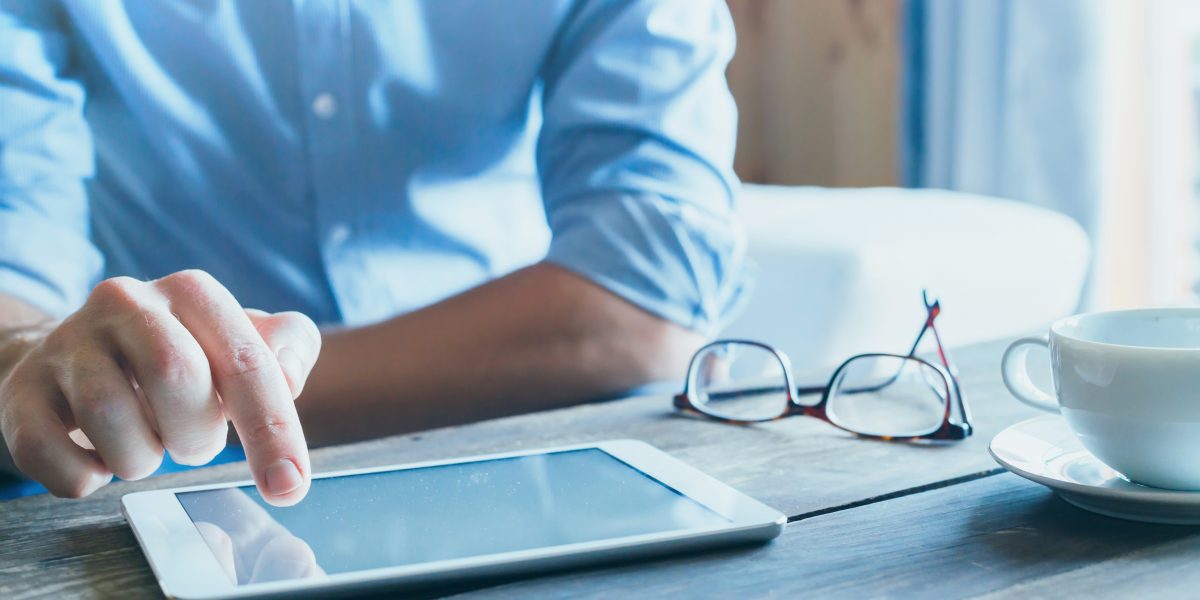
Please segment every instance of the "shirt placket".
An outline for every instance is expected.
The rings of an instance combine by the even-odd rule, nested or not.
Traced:
[[[356,223],[353,213],[355,187],[352,182],[355,126],[353,99],[353,81],[354,73],[349,0],[294,0],[300,88],[303,100],[309,175],[316,223],[317,243],[340,315],[345,320],[354,321],[354,315],[364,313],[371,297],[363,288],[362,257],[356,253]]]

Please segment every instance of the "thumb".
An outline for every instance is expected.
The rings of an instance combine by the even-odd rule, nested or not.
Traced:
[[[318,357],[321,346],[321,337],[318,329],[311,319],[298,312],[267,313],[256,309],[245,309],[246,313],[264,340],[274,353],[294,398],[299,396]]]

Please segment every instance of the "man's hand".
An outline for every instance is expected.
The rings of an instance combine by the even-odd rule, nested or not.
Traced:
[[[229,292],[206,272],[183,271],[149,283],[118,277],[98,284],[84,306],[34,345],[0,383],[0,431],[16,467],[60,497],[84,497],[109,482],[114,474],[128,480],[143,478],[158,469],[165,448],[176,462],[193,466],[207,463],[225,446],[230,420],[246,449],[248,461],[262,496],[274,505],[292,505],[306,495],[311,475],[307,448],[293,400],[298,396],[319,353],[321,337],[313,322],[299,313],[270,314],[242,308]]]

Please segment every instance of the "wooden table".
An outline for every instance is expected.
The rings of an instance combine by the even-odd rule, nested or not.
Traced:
[[[997,374],[1003,342],[956,351],[964,391],[975,412],[977,435],[961,444],[930,447],[858,440],[812,419],[793,419],[745,429],[674,414],[666,397],[642,397],[497,420],[315,451],[312,457],[317,471],[397,463],[625,437],[646,440],[788,514],[791,522],[780,538],[767,545],[562,573],[442,592],[480,597],[798,597],[930,596],[936,598],[1083,595],[1200,595],[1200,528],[1149,525],[1096,516],[1066,504],[1047,489],[1003,472],[985,451],[989,440],[1002,428],[1033,414],[1006,393]],[[88,499],[72,501],[39,496],[0,504],[0,598],[160,597],[158,586],[118,508],[119,496],[134,490],[249,478],[243,464],[231,464],[107,487]]]

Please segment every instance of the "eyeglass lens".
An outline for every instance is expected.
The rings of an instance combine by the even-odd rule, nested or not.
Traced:
[[[732,342],[710,346],[695,356],[692,362],[690,388],[697,408],[715,417],[743,421],[757,421],[773,419],[785,413],[788,406],[788,386],[783,365],[775,354],[765,348],[751,344]]]
[[[851,431],[872,435],[900,437],[912,437],[928,434],[938,429],[943,424],[949,394],[948,384],[942,374],[930,364],[915,359],[888,355],[869,355],[853,359],[845,364],[836,376],[828,395],[827,414],[832,422]]]

